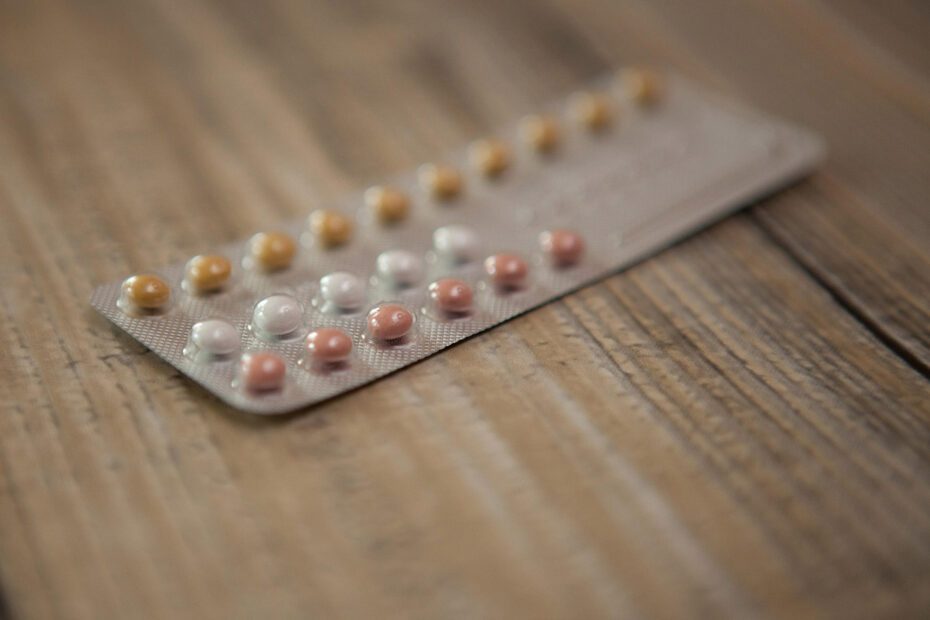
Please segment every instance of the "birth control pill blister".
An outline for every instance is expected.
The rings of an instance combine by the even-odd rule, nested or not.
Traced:
[[[97,310],[176,368],[234,407],[257,414],[282,413],[312,404],[372,381],[631,264],[808,172],[822,158],[823,146],[818,137],[716,97],[681,78],[634,70],[598,79],[581,92],[542,108],[496,133],[447,156],[330,205],[308,209],[307,217],[220,248],[211,248],[181,264],[144,272],[98,288],[90,300]]]

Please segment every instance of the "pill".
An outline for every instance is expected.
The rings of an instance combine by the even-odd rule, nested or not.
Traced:
[[[463,188],[463,180],[459,171],[449,165],[425,164],[418,171],[419,180],[421,187],[437,200],[449,200],[459,195]]]
[[[525,143],[538,152],[545,153],[553,151],[557,146],[560,140],[560,130],[557,122],[553,117],[542,115],[531,115],[522,119],[520,123],[520,133]]]
[[[364,195],[365,204],[382,224],[393,224],[406,218],[410,209],[410,201],[408,196],[399,189],[388,186],[376,186],[368,189]]]
[[[250,255],[258,268],[267,271],[281,270],[290,267],[296,253],[297,248],[296,243],[290,235],[282,232],[263,232],[255,235],[250,239],[249,246]]]
[[[627,96],[640,105],[648,106],[656,103],[662,98],[664,86],[661,76],[655,71],[644,68],[630,68],[622,71],[620,75],[620,82]]]
[[[544,253],[558,266],[567,266],[577,263],[581,258],[585,249],[585,243],[583,237],[576,232],[564,229],[554,229],[541,233],[540,238],[540,244]]]
[[[209,319],[194,324],[191,329],[190,340],[198,349],[211,355],[228,355],[238,350],[240,342],[239,334],[235,327],[226,321],[217,319]]]
[[[585,92],[574,95],[571,100],[570,107],[572,115],[576,121],[585,128],[593,132],[602,130],[608,126],[612,120],[613,114],[612,107],[608,98],[602,94]]]
[[[351,238],[353,230],[353,223],[348,217],[336,211],[325,209],[313,211],[309,219],[309,227],[311,232],[322,247],[331,248],[345,244]]]
[[[435,308],[443,312],[458,313],[466,312],[471,309],[473,297],[472,288],[464,281],[451,278],[445,278],[433,282],[428,289],[430,298]]]
[[[275,353],[269,352],[254,352],[244,354],[241,359],[239,371],[242,384],[249,391],[267,391],[278,390],[283,386],[286,375],[286,365],[283,359]]]
[[[494,285],[501,287],[508,288],[516,288],[521,286],[525,280],[528,272],[528,267],[526,262],[519,257],[511,254],[497,254],[487,258],[484,264],[485,270]]]
[[[472,143],[469,148],[469,158],[473,167],[487,177],[496,177],[509,167],[511,158],[510,150],[502,141],[495,139],[484,139]]]
[[[423,278],[424,272],[423,260],[420,256],[410,251],[397,249],[383,252],[376,258],[376,270],[380,278],[386,281],[399,286],[411,286],[417,283]]]
[[[433,246],[437,254],[444,259],[459,263],[469,262],[478,258],[479,242],[477,234],[470,227],[459,225],[448,225],[436,229],[433,234]]]
[[[320,279],[320,295],[323,300],[341,309],[349,310],[358,308],[366,303],[367,293],[365,282],[359,277],[349,272],[333,272]]]
[[[253,311],[252,325],[260,331],[271,336],[284,336],[292,333],[300,327],[303,316],[303,309],[300,303],[294,297],[284,294],[276,294],[265,298],[257,303]]]
[[[155,275],[147,274],[133,275],[122,283],[122,294],[127,302],[134,307],[147,310],[156,310],[164,308],[169,302],[171,292],[168,284],[161,278]]]
[[[411,312],[401,305],[394,303],[385,303],[374,308],[368,313],[367,321],[369,334],[376,340],[383,341],[390,341],[399,339],[407,335],[413,326],[414,318]]]
[[[352,353],[353,345],[351,337],[342,330],[337,328],[320,328],[309,333],[306,340],[306,348],[308,356],[314,361],[326,363],[334,363],[346,361]]]
[[[201,255],[193,258],[187,263],[185,270],[185,279],[192,292],[209,292],[221,289],[229,279],[232,269],[231,262],[225,256]]]

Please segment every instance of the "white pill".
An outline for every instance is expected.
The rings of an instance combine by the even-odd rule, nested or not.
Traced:
[[[295,331],[300,327],[302,321],[303,309],[300,304],[294,297],[284,294],[276,294],[268,297],[260,301],[255,307],[253,314],[253,326],[259,330],[273,336],[282,336]]]
[[[443,258],[457,262],[469,262],[478,258],[479,250],[479,242],[477,234],[470,228],[462,225],[450,225],[437,228],[433,234],[433,243],[435,251]]]
[[[343,309],[355,309],[364,305],[367,299],[366,285],[362,279],[352,273],[344,272],[333,272],[320,279],[320,295],[324,301]]]
[[[382,253],[377,257],[376,264],[377,273],[382,278],[401,286],[410,286],[415,284],[423,278],[424,272],[423,258],[412,252],[404,250],[390,250]]]
[[[239,333],[234,326],[225,321],[217,319],[210,319],[193,324],[191,331],[191,342],[200,350],[212,355],[227,355],[237,351],[240,345]]]

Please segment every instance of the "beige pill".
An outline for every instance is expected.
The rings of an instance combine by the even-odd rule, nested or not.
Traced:
[[[142,274],[133,276],[125,280],[122,285],[122,292],[126,301],[137,308],[149,310],[156,310],[164,307],[170,299],[170,286],[162,279],[156,275]]]
[[[186,281],[194,292],[208,292],[215,291],[223,287],[229,279],[232,271],[232,264],[227,257],[211,255],[200,255],[191,259],[186,266]]]
[[[366,205],[382,224],[391,224],[405,219],[408,215],[410,208],[410,201],[408,196],[398,189],[388,186],[375,186],[366,190],[364,197]]]
[[[311,213],[309,220],[310,229],[316,239],[323,247],[330,248],[345,244],[351,238],[353,230],[353,223],[349,218],[336,211],[321,209]]]
[[[419,168],[419,180],[422,188],[434,198],[442,201],[453,199],[462,192],[464,182],[459,171],[449,165],[426,164]]]
[[[575,121],[590,131],[596,132],[604,129],[610,124],[613,118],[613,112],[611,104],[607,97],[598,93],[579,93],[572,97],[570,108]]]
[[[267,232],[254,235],[249,242],[250,253],[257,266],[263,270],[270,271],[285,269],[290,266],[296,253],[296,243],[291,236],[281,232]]]
[[[496,177],[509,167],[511,159],[510,149],[502,141],[495,139],[484,139],[474,142],[469,149],[469,158],[473,167],[487,177]]]
[[[523,141],[537,152],[544,153],[551,152],[557,147],[561,137],[561,133],[557,122],[554,118],[542,115],[532,115],[524,118],[520,124],[520,131]]]
[[[663,79],[657,72],[644,68],[630,68],[622,71],[620,75],[620,81],[624,90],[630,98],[638,104],[648,106],[657,103],[662,97],[664,89]]]

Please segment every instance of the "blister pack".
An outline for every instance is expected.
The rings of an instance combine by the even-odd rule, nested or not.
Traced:
[[[586,88],[448,156],[310,213],[309,217],[176,264],[99,287],[90,301],[102,314],[169,363],[232,406],[256,414],[283,413],[318,402],[377,379],[513,317],[621,269],[809,171],[822,158],[823,146],[817,136],[718,98],[683,79],[635,69],[600,78]]]

